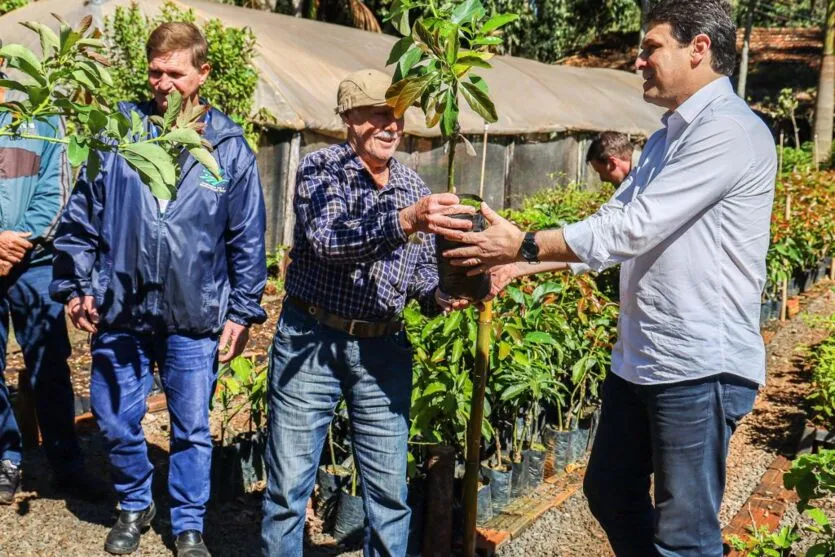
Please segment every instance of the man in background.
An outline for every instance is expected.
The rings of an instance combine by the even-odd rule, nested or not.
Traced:
[[[99,498],[106,494],[102,485],[95,484],[84,474],[84,462],[74,430],[74,398],[67,359],[71,352],[62,304],[51,301],[48,291],[52,276],[52,239],[56,223],[69,192],[70,172],[64,144],[45,140],[6,136],[0,138],[0,504],[11,504],[21,481],[22,437],[3,375],[6,365],[10,318],[14,327],[16,339],[22,350],[26,368],[19,379],[28,381],[29,386],[19,385],[19,389],[31,388],[45,452],[52,471],[54,487],[87,498]],[[19,134],[55,138],[63,136],[62,122],[55,116],[31,122],[23,122],[18,129]],[[0,112],[0,129],[14,121],[11,112]],[[0,102],[7,100],[4,88],[0,87]]]
[[[634,148],[627,135],[622,133],[611,131],[606,131],[598,135],[592,142],[588,150],[586,159],[598,175],[601,181],[612,183],[617,189],[631,171]]]

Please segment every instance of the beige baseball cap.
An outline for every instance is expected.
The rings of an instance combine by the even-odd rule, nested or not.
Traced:
[[[363,69],[347,75],[340,83],[338,88],[336,113],[341,114],[353,108],[368,106],[386,106],[386,92],[391,84],[391,77],[385,73],[374,69]]]

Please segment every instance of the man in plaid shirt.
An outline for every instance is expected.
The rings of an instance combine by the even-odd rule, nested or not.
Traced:
[[[408,299],[417,299],[426,314],[435,314],[452,306],[439,292],[432,233],[441,226],[466,227],[469,222],[449,218],[449,214],[473,212],[451,194],[432,194],[417,174],[393,158],[405,125],[384,102],[391,77],[374,70],[361,70],[346,77],[339,86],[337,111],[347,126],[347,142],[318,150],[305,157],[298,170],[295,200],[296,225],[286,283],[287,294],[273,344],[269,402],[270,438],[267,454],[268,478],[262,533],[264,556],[302,556],[305,512],[333,411],[341,396],[345,396],[352,425],[354,449],[366,511],[364,555],[405,555],[410,511],[406,503],[406,476],[412,354],[399,317]]]

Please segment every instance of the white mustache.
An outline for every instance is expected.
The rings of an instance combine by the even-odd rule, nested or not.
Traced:
[[[376,138],[386,141],[392,141],[398,138],[399,136],[398,134],[393,132],[384,131],[375,135]]]

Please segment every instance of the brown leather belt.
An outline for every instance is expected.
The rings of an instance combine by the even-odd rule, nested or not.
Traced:
[[[377,322],[354,319],[348,319],[328,312],[322,308],[296,298],[288,296],[288,301],[308,315],[325,326],[345,332],[350,335],[361,338],[368,338],[388,336],[403,330],[403,323],[399,318]]]

